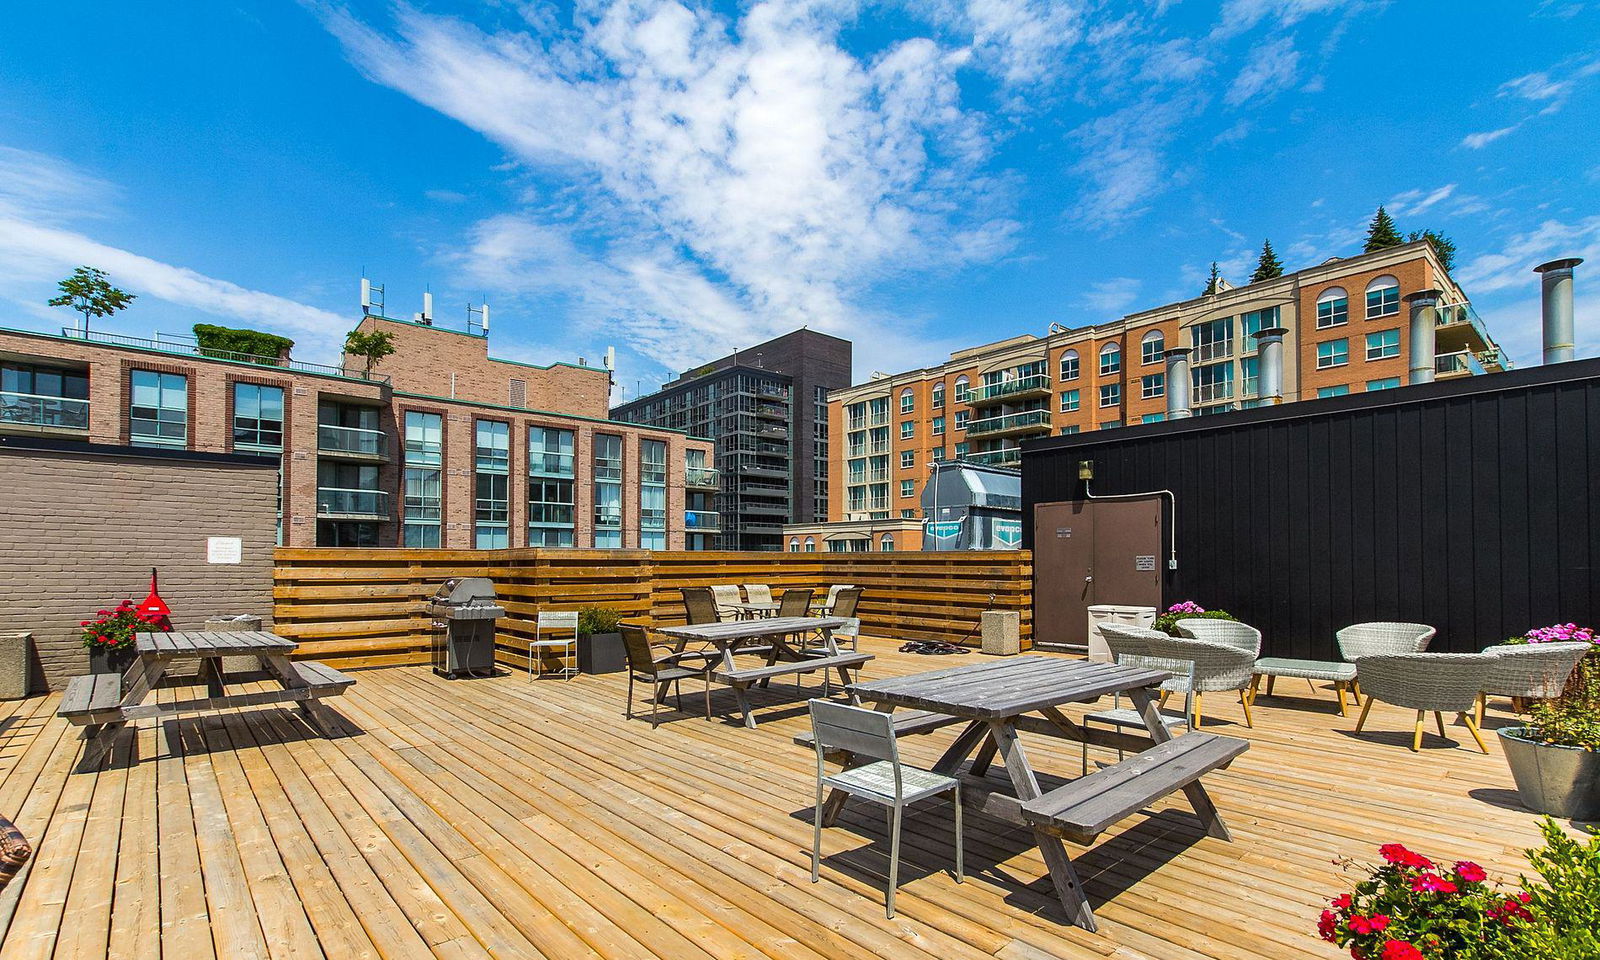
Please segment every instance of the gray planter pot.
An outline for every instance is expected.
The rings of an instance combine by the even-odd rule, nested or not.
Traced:
[[[577,636],[576,655],[579,672],[583,674],[606,674],[620,672],[626,668],[625,648],[620,633],[606,633]]]
[[[1565,819],[1584,821],[1600,820],[1600,753],[1573,747],[1548,745],[1526,738],[1526,727],[1509,727],[1498,730],[1522,803],[1534,811]]]

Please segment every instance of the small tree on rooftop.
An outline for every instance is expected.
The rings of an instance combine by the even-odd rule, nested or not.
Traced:
[[[1265,240],[1256,268],[1250,279],[1251,284],[1283,276],[1283,265],[1274,252],[1269,240]]]
[[[370,377],[373,365],[395,352],[392,335],[384,331],[365,332],[357,329],[349,332],[344,347],[344,353],[363,359],[365,363],[364,374]]]
[[[1214,260],[1210,266],[1208,280],[1202,295],[1210,296],[1219,292],[1221,282],[1221,278],[1218,263]]]
[[[1408,242],[1426,239],[1430,242],[1442,266],[1447,273],[1452,271],[1457,247],[1455,243],[1446,236],[1431,229],[1426,229],[1421,231],[1412,231],[1406,238]]]
[[[79,266],[67,277],[57,283],[62,294],[49,300],[48,306],[65,306],[83,314],[83,332],[88,333],[90,317],[107,317],[127,307],[137,297],[110,284],[104,271],[88,266]]]
[[[1387,213],[1384,207],[1380,204],[1369,226],[1363,252],[1371,252],[1400,245],[1404,242],[1397,231],[1394,221]]]

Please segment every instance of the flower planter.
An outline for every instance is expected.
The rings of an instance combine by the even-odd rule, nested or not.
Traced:
[[[577,639],[577,664],[580,674],[605,674],[621,672],[626,668],[626,656],[621,634],[614,632],[589,635],[579,635]]]
[[[101,647],[90,648],[88,652],[90,672],[98,674],[103,673],[111,673],[124,674],[133,663],[136,657],[136,650],[132,644],[126,646],[113,648]]]
[[[1510,727],[1498,730],[1522,803],[1536,812],[1560,818],[1583,821],[1600,820],[1600,753],[1576,747],[1548,745],[1527,737],[1527,727]]]

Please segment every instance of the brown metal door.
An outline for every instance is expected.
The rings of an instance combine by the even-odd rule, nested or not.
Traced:
[[[1162,606],[1162,571],[1166,564],[1162,535],[1162,510],[1159,496],[1132,500],[1075,501],[1037,504],[1034,517],[1034,633],[1039,643],[1082,645],[1087,643],[1087,606],[1099,604]]]

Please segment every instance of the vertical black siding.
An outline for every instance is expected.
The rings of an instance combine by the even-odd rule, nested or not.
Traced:
[[[1600,626],[1600,520],[1594,504],[1600,493],[1600,361],[1586,361],[1386,392],[1047,440],[1026,445],[1023,467],[1023,505],[1082,498],[1076,465],[1085,458],[1095,461],[1094,493],[1106,495],[1169,489],[1175,493],[1178,570],[1167,572],[1166,602],[1190,599],[1234,614],[1262,628],[1270,655],[1336,658],[1335,630],[1367,619],[1422,621],[1440,628],[1433,650],[1473,651],[1540,624],[1571,621]],[[1025,545],[1031,546],[1031,524],[1024,524]]]

